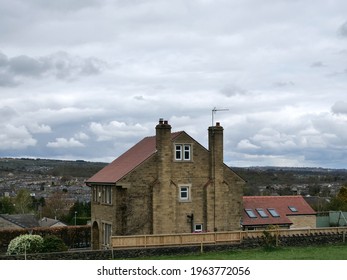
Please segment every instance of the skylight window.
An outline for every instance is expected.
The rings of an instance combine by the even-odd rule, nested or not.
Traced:
[[[263,218],[267,218],[268,216],[268,215],[262,208],[258,208],[256,209],[259,215]]]
[[[255,214],[252,209],[245,209],[245,210],[247,214],[250,218],[256,218],[257,216]]]
[[[292,212],[298,212],[297,208],[294,206],[288,206],[288,207],[291,211]]]
[[[269,208],[267,209],[269,213],[270,213],[272,217],[280,217],[280,216],[277,211],[273,208]]]

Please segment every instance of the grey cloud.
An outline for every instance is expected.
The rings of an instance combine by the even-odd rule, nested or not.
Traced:
[[[343,37],[347,37],[347,20],[345,23],[340,26],[339,30],[339,34],[343,36]]]
[[[36,6],[47,10],[60,11],[64,12],[69,11],[74,11],[82,9],[99,5],[104,1],[92,0],[73,0],[75,1],[67,0],[52,1],[42,0],[32,0],[32,1]]]
[[[75,79],[81,76],[98,75],[106,68],[106,63],[99,59],[93,57],[83,58],[76,56],[69,55],[68,53],[63,52],[59,52],[51,55],[37,58],[30,57],[25,55],[22,55],[10,58],[0,52],[0,86],[12,86],[19,83],[20,78],[39,78],[43,76],[53,76],[59,79]]]
[[[16,75],[22,76],[35,77],[39,76],[48,70],[47,67],[41,60],[29,57],[25,55],[21,55],[8,60],[8,67],[10,72]]]
[[[334,114],[347,114],[347,102],[341,101],[337,101],[332,107],[331,109]]]
[[[273,84],[277,87],[281,87],[294,86],[295,84],[294,82],[290,81],[285,81],[287,82],[281,81],[280,82],[276,82]]]
[[[323,62],[319,61],[315,61],[317,62],[314,62],[309,66],[313,68],[317,68],[326,67],[326,66]]]
[[[245,95],[249,92],[247,90],[242,88],[235,85],[228,85],[226,86],[220,90],[222,94],[228,97],[234,96],[237,95]]]
[[[11,119],[16,116],[17,116],[17,112],[13,109],[7,106],[3,107],[0,107],[0,119],[3,121],[7,121]]]

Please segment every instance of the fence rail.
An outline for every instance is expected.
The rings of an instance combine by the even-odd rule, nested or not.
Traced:
[[[218,244],[241,243],[243,239],[252,237],[255,238],[263,236],[264,230],[259,230],[255,231],[238,231],[224,232],[202,233],[176,234],[145,235],[119,236],[111,236],[111,246],[113,249],[122,248],[145,248],[150,247],[173,246],[198,245],[207,244]],[[347,227],[329,227],[327,228],[323,228],[291,229],[280,229],[266,230],[270,233],[277,236],[287,236],[300,235],[336,233],[347,233]]]

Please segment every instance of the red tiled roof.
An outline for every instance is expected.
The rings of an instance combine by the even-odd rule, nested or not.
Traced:
[[[302,196],[243,196],[243,226],[270,225],[293,224],[287,216],[296,215],[315,215],[316,213],[304,199]],[[268,216],[269,217],[263,218],[261,217],[256,209],[263,209]],[[246,209],[251,209],[256,217],[252,218],[246,213]],[[279,217],[273,217],[268,209],[274,209],[279,215]],[[294,207],[298,212],[292,212],[289,208],[289,206]]]
[[[112,162],[98,172],[86,181],[87,184],[93,183],[97,183],[114,184],[154,154],[156,153],[156,139],[155,135],[150,137],[146,137],[139,142]],[[175,132],[170,134],[172,139],[177,137],[181,132]]]

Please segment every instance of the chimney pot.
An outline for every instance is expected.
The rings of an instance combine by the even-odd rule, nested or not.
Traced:
[[[164,124],[167,125],[168,123],[167,119],[166,121],[165,119]]]
[[[218,128],[220,126],[220,122],[217,122],[216,125]]]
[[[160,118],[159,120],[159,124],[163,124],[163,118]]]

